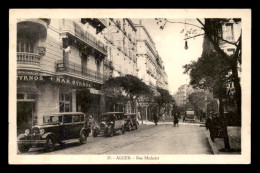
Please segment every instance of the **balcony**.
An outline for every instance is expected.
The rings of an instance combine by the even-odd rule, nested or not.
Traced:
[[[17,19],[18,21],[16,22],[20,25],[21,24],[27,24],[32,26],[34,25],[38,27],[38,32],[47,32],[47,29],[50,23],[51,19],[43,18],[28,18],[24,19]]]
[[[103,82],[103,74],[99,73],[96,71],[86,68],[86,67],[79,64],[74,63],[66,61],[66,62],[62,60],[58,60],[60,61],[56,61],[56,72],[61,73],[65,73],[65,75],[75,75],[77,76],[86,78],[86,80],[92,80],[100,82]]]
[[[25,69],[36,70],[40,70],[40,58],[41,56],[39,54],[23,52],[17,52],[17,68],[20,69]]]
[[[92,27],[96,28],[96,34],[100,33],[101,32],[107,27],[107,23],[105,19],[97,18],[83,18],[81,19],[81,23],[82,23],[84,24],[88,22]]]
[[[112,61],[106,60],[104,60],[104,65],[108,67],[113,70],[114,68]]]
[[[98,51],[104,55],[107,55],[107,46],[105,46],[102,42],[97,40],[93,35],[88,32],[83,30],[83,28],[71,20],[67,19],[63,19],[62,22],[60,29],[61,33],[68,33],[69,35],[74,37]]]

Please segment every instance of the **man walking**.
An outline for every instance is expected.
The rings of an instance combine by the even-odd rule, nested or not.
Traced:
[[[178,126],[179,118],[179,113],[175,113],[174,118],[174,126]]]
[[[153,119],[156,126],[157,126],[158,120],[158,118],[156,114],[153,114]]]

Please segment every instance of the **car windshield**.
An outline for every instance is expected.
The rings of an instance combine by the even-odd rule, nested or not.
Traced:
[[[113,120],[112,116],[114,115],[102,115],[102,121],[106,121]]]
[[[51,124],[62,123],[62,116],[44,116],[43,119],[43,124]]]

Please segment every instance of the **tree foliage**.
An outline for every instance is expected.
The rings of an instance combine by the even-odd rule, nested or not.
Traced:
[[[159,108],[158,110],[160,114],[161,107],[162,108],[164,109],[164,113],[165,112],[170,109],[171,105],[173,105],[175,102],[174,97],[173,99],[172,95],[170,95],[169,91],[159,87],[157,87],[157,92],[158,90],[159,95],[154,97],[154,101],[155,101]]]
[[[202,56],[206,59],[205,52],[208,51],[211,55],[213,50],[218,54],[218,58],[221,59],[225,67],[227,65],[231,72],[232,72],[229,79],[234,83],[234,88],[233,97],[236,103],[237,109],[237,114],[241,116],[241,88],[240,79],[238,75],[238,64],[240,64],[241,66],[242,60],[241,56],[242,52],[241,48],[242,36],[242,29],[240,35],[238,39],[234,41],[226,40],[223,38],[223,34],[222,27],[223,25],[232,21],[237,24],[241,22],[241,18],[213,18],[215,19],[207,18],[204,19],[204,23],[199,19],[197,17],[198,25],[192,23],[176,22],[168,20],[169,19],[156,18],[157,24],[160,25],[160,29],[163,30],[166,26],[167,23],[180,23],[191,26],[196,27],[196,29],[203,30],[204,34],[198,34],[188,33],[191,31],[186,31],[185,36],[185,45],[188,39],[198,37],[196,36],[204,35],[204,38],[208,40],[209,42],[203,45],[203,52]],[[200,87],[205,86],[207,82],[207,84],[211,85],[212,90],[218,91],[217,95],[221,95],[226,92],[223,86],[226,79],[220,79],[218,83],[214,82],[218,79],[214,79],[210,74],[210,77],[203,80],[201,85],[193,81],[190,83]],[[229,55],[222,50],[220,46],[221,43],[225,43],[233,45],[236,47],[235,54]],[[186,65],[185,68],[187,70],[192,68],[196,65],[201,65],[194,62],[192,64]],[[208,71],[212,71],[217,70],[219,66],[215,68],[209,64],[213,68],[212,70],[207,67]],[[197,80],[198,78],[195,74],[193,79]],[[201,69],[195,68],[198,72]],[[220,65],[218,62],[214,64]],[[194,34],[191,37],[190,34]],[[218,77],[217,75],[214,77]],[[213,84],[209,83],[213,82]]]
[[[123,104],[125,105],[129,100],[131,103],[132,110],[133,112],[136,105],[136,103],[139,103],[140,97],[147,94],[151,93],[150,88],[143,82],[137,77],[128,74],[126,75],[108,79],[103,85],[102,88],[103,93],[109,97],[111,97],[119,103]]]

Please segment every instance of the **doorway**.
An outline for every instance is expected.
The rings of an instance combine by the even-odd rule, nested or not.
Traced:
[[[34,113],[35,104],[34,102],[24,101],[18,101],[17,104],[17,135],[24,133],[24,132],[26,129],[30,129],[36,124],[34,116],[33,117]]]

